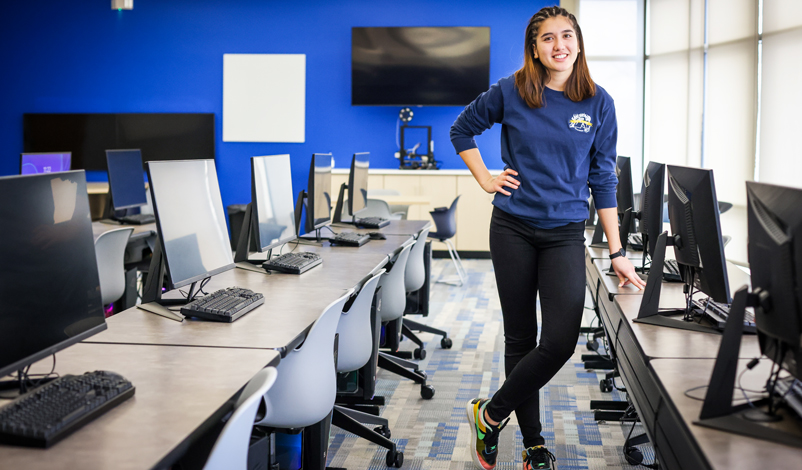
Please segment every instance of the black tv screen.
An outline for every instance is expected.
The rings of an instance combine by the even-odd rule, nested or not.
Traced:
[[[123,113],[63,114],[29,114],[23,115],[23,152],[72,151],[72,169],[97,170],[106,170],[106,150],[121,149],[141,149],[143,162],[167,160],[215,159],[215,126],[213,113]]]
[[[352,105],[397,105],[463,106],[470,103],[481,93],[489,89],[490,53],[490,27],[352,27]]]

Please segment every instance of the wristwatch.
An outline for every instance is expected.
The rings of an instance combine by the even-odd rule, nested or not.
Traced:
[[[609,257],[612,260],[619,257],[624,257],[626,256],[626,252],[624,248],[622,248],[618,251],[610,254]]]

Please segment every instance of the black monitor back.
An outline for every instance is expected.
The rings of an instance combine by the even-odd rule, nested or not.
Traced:
[[[802,296],[802,287],[798,274],[802,267],[802,190],[751,182],[747,182],[748,240],[748,252],[753,293],[768,293],[768,301],[763,301],[756,309],[756,324],[762,353],[779,364],[783,364],[796,378],[802,379]]]
[[[310,166],[308,185],[307,208],[307,215],[305,227],[305,232],[310,232],[326,225],[331,222],[331,174],[332,168],[331,164],[332,156],[331,152],[323,154],[313,154]]]
[[[369,167],[369,152],[355,153],[352,159],[348,185],[349,191],[349,214],[355,215],[367,207],[368,173]]]
[[[665,164],[650,161],[644,174],[641,195],[641,206],[640,210],[641,216],[639,224],[639,232],[647,237],[648,243],[648,252],[650,256],[653,256],[658,236],[663,232],[663,202],[665,183]]]
[[[680,241],[674,247],[677,262],[690,269],[683,270],[683,280],[687,283],[691,282],[685,276],[693,272],[694,286],[711,297],[717,302],[730,303],[731,299],[719,217],[719,213],[713,174],[713,170],[667,165],[668,189],[668,209],[672,235]]]
[[[616,187],[616,199],[619,214],[623,214],[627,209],[634,209],[634,202],[631,167],[630,157],[618,156],[616,164],[616,174],[618,178],[618,183]]]
[[[106,150],[110,191],[115,211],[119,210],[142,206],[147,204],[142,156],[140,149],[121,149],[119,150]]]
[[[101,296],[84,171],[5,177],[0,178],[0,224],[3,228],[3,239],[0,245],[0,377],[52,354],[103,330],[106,326]]]

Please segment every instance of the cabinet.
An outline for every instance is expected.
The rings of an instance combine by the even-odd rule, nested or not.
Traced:
[[[428,203],[410,205],[408,215],[409,220],[431,220],[430,211],[437,207],[449,207],[457,195],[461,196],[456,211],[457,235],[451,240],[459,251],[489,251],[489,227],[492,210],[493,195],[488,194],[482,190],[468,170],[401,170],[371,169],[368,184],[368,189],[395,189],[405,196],[426,196]],[[347,183],[348,170],[334,170],[332,177],[332,190],[336,196],[342,183]],[[435,242],[434,250],[445,250],[445,246]],[[502,170],[491,170],[491,174],[498,175]]]

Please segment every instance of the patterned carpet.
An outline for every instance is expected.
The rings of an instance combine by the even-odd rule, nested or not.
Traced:
[[[427,358],[419,362],[437,392],[432,400],[421,399],[419,386],[384,371],[380,371],[377,394],[385,396],[388,404],[381,415],[389,420],[393,440],[404,453],[404,469],[468,470],[474,468],[467,446],[470,439],[470,432],[465,414],[465,403],[472,398],[489,396],[497,390],[503,377],[503,331],[500,307],[491,262],[487,260],[463,260],[469,279],[463,288],[433,283],[429,317],[412,317],[448,332],[454,346],[449,350],[440,349],[440,338],[429,334],[419,335],[426,343]],[[598,387],[604,373],[584,370],[580,356],[586,352],[584,337],[580,337],[574,357],[541,392],[541,414],[548,448],[557,456],[559,470],[637,468],[627,464],[622,453],[622,446],[632,424],[597,424],[588,408],[591,399],[625,399],[618,391],[603,394]],[[385,450],[333,426],[327,465],[352,469],[386,469]],[[498,470],[521,469],[522,438],[514,417],[500,435]],[[456,273],[450,260],[437,259],[432,262],[433,279]],[[653,452],[648,445],[640,446],[646,462],[653,462]],[[401,348],[412,350],[414,345],[404,340]],[[593,317],[593,310],[586,310],[588,321]],[[641,433],[639,424],[634,433]]]

